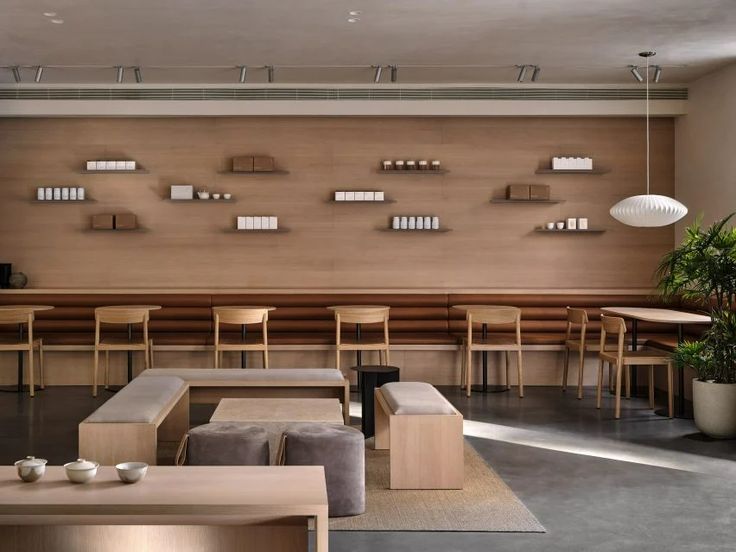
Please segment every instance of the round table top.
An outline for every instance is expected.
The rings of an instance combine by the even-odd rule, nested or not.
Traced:
[[[373,373],[392,373],[400,371],[399,367],[386,365],[362,365],[358,366],[353,366],[349,369],[360,373],[364,372]]]
[[[1,305],[0,309],[5,310],[25,309],[33,311],[44,311],[51,310],[55,308],[54,306],[44,305]]]
[[[337,305],[335,306],[331,306],[325,307],[329,310],[337,311],[344,310],[349,310],[364,309],[368,310],[381,309],[389,309],[390,307],[386,305]]]
[[[462,304],[458,305],[452,305],[451,308],[455,308],[461,310],[495,309],[509,308],[509,305],[499,305],[477,304]]]
[[[96,311],[97,310],[107,310],[128,309],[153,310],[160,310],[162,307],[158,305],[113,305],[111,306],[105,306],[97,307]]]
[[[239,306],[220,306],[212,307],[213,311],[222,310],[244,310],[248,309],[259,310],[263,310],[272,311],[277,309],[273,306],[255,305],[241,305]]]

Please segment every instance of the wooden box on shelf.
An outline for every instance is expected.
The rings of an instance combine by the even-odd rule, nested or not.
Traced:
[[[272,172],[275,170],[273,157],[265,156],[253,156],[253,172]]]
[[[512,200],[530,200],[530,185],[526,184],[511,184],[507,186],[507,199]]]
[[[116,214],[115,217],[115,230],[132,230],[137,228],[137,220],[136,215],[132,214]]]
[[[92,216],[92,228],[96,230],[110,230],[114,229],[114,215],[110,214],[99,214]]]
[[[528,187],[530,188],[529,199],[538,201],[542,200],[546,201],[550,199],[550,186],[541,184],[533,184]]]
[[[232,158],[232,172],[254,172],[254,156],[238,156]]]

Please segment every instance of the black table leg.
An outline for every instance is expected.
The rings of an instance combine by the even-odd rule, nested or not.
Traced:
[[[359,372],[358,377],[358,383],[361,396],[362,415],[361,422],[361,429],[366,438],[374,435],[375,430],[374,411],[374,401],[373,396],[374,390],[377,386],[377,374],[373,373],[365,373]]]
[[[127,350],[127,379],[129,384],[133,378],[133,354],[132,350]],[[128,337],[129,343],[132,342],[132,324],[128,324]]]
[[[247,327],[244,323],[241,326],[241,340],[244,345],[247,337]],[[241,368],[247,368],[247,364],[246,351],[242,349],[241,354]]]
[[[356,365],[361,367],[362,363],[362,351],[358,350],[356,352]],[[361,338],[361,324],[357,323],[359,324],[356,324],[356,339],[359,343],[360,342]]]
[[[484,393],[493,393],[504,392],[508,390],[506,386],[497,385],[491,386],[488,385],[488,351],[481,351],[482,365],[482,384],[479,386],[471,386],[472,391]],[[484,342],[488,337],[488,324],[482,324],[481,335]]]
[[[17,392],[22,394],[23,390],[23,378],[24,360],[22,351],[18,351],[18,356],[17,369],[18,373],[17,384]],[[24,329],[22,323],[18,325],[19,341],[23,342],[24,336]]]
[[[692,418],[692,415],[688,416],[685,411],[685,390],[684,367],[683,365],[678,363],[678,389],[677,408],[676,417],[683,418]],[[678,345],[684,341],[683,328],[683,324],[678,324]]]
[[[637,319],[632,319],[631,347],[631,349],[634,353],[638,348],[638,323]],[[637,366],[631,366],[631,396],[636,398],[637,394],[637,384],[638,380],[637,375]]]

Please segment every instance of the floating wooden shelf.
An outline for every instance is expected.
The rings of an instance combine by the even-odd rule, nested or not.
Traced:
[[[82,200],[40,200],[34,199],[29,201],[34,204],[66,204],[64,205],[73,204],[93,203],[97,201],[90,198],[86,198]]]
[[[375,171],[380,174],[403,175],[417,175],[432,176],[441,175],[449,173],[449,171],[445,169],[434,170],[430,169],[426,170],[412,169],[409,170],[405,169],[395,170],[397,169],[388,170],[380,169],[380,168]]]
[[[540,200],[536,199],[532,200],[505,199],[501,198],[494,198],[490,200],[490,203],[509,204],[557,204],[562,203],[566,200],[549,199],[551,200]]]
[[[173,203],[188,203],[209,204],[232,203],[236,202],[236,198],[224,199],[225,198],[217,199],[212,199],[214,198],[206,199],[178,199],[164,198],[164,200]]]
[[[84,169],[79,172],[82,174],[103,174],[107,175],[118,174],[147,174],[150,172],[146,169],[124,170],[88,170]]]
[[[539,168],[534,172],[537,174],[579,174],[598,175],[605,174],[611,171],[607,169],[578,170],[572,169],[560,169],[556,170],[551,168]]]
[[[539,233],[554,234],[582,234],[586,233],[593,234],[601,234],[607,231],[603,229],[589,229],[585,230],[577,229],[571,230],[565,229],[559,230],[557,229],[549,230],[545,228],[537,227],[534,231]]]
[[[442,228],[434,230],[418,229],[402,229],[384,228],[378,229],[383,232],[400,233],[421,233],[425,234],[446,233],[452,230],[448,228]]]
[[[275,170],[271,171],[254,171],[250,172],[230,171],[218,171],[218,174],[222,175],[237,176],[265,176],[282,175],[291,174],[286,170]]]
[[[274,230],[262,229],[254,229],[242,230],[230,228],[223,231],[226,233],[249,234],[272,234],[287,233],[291,230],[287,228],[279,228]]]

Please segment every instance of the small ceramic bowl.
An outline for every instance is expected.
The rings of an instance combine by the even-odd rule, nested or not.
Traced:
[[[553,230],[555,227],[555,223],[553,222],[550,222],[546,223],[546,229],[549,230]]]
[[[214,200],[219,200],[221,196],[219,193],[214,193],[213,192],[212,197]]]
[[[559,230],[561,230],[565,229],[565,223],[563,222],[557,222],[556,224],[556,228]]]
[[[124,462],[121,464],[117,464],[114,469],[118,472],[118,476],[123,483],[136,483],[145,477],[148,470],[148,465],[144,462]]]
[[[231,199],[232,195],[229,193],[225,193],[224,195],[223,193],[223,197],[226,201],[227,200]]]
[[[14,463],[15,467],[16,467],[19,478],[25,482],[33,482],[42,478],[45,473],[45,468],[47,463],[47,459],[42,459],[31,456],[27,456],[25,459],[19,460]]]
[[[65,471],[68,479],[74,483],[86,483],[93,480],[96,476],[99,465],[99,463],[94,461],[90,461],[83,459],[78,459],[75,461],[64,464]]]

